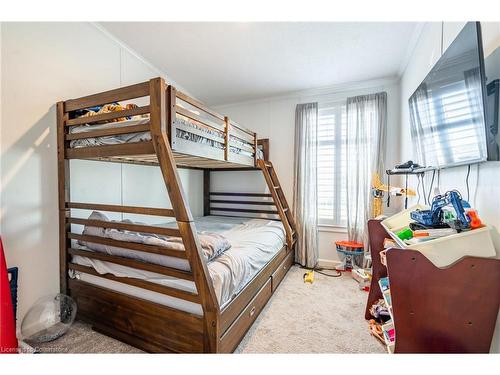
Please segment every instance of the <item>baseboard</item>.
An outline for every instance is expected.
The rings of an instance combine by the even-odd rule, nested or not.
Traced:
[[[338,266],[343,262],[341,262],[338,260],[323,259],[319,259],[318,262],[318,267],[324,268],[327,269],[336,269],[334,268]]]

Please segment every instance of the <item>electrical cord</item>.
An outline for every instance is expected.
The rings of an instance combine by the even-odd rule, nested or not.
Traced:
[[[343,274],[340,271],[336,270],[330,270],[336,272],[336,274],[331,274],[323,272],[328,269],[321,268],[317,268],[319,267],[315,266],[312,268],[307,267],[303,266],[300,266],[301,269],[305,269],[311,271],[316,272],[323,275],[330,277],[339,277]]]
[[[425,184],[425,175],[424,173],[421,177],[422,181],[422,187],[424,200],[424,204],[428,204],[426,195]]]
[[[425,203],[425,198],[424,181],[424,175],[419,173],[418,178],[420,185],[420,187],[422,191],[422,195],[420,195],[420,192],[418,193],[420,197],[418,198],[424,198],[424,205]]]
[[[431,182],[429,190],[427,197],[427,201],[430,203],[431,201],[430,196],[431,198],[432,190],[433,186],[436,172],[436,170],[433,170],[432,179],[431,177]]]
[[[422,176],[418,174],[417,177],[418,182],[417,187],[417,193],[418,197],[417,204],[420,204],[421,195],[420,194],[421,177]]]
[[[319,269],[314,269],[313,271],[328,277],[339,277],[343,274],[340,271],[336,270],[330,270],[336,272],[336,274],[332,274],[326,273],[323,271],[326,269],[321,268]]]
[[[408,174],[406,174],[405,183],[405,209],[409,208],[408,207],[408,178],[409,178]]]
[[[470,195],[469,178],[471,169],[471,165],[469,163],[466,177],[466,181],[467,197],[467,198],[468,203],[470,199]]]
[[[387,174],[387,186],[388,190],[387,199],[386,201],[387,207],[390,207],[390,174]]]

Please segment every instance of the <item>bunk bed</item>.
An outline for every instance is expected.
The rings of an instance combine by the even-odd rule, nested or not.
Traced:
[[[79,319],[90,323],[94,329],[149,352],[193,353],[197,352],[222,353],[234,351],[293,263],[296,238],[295,224],[272,163],[268,159],[269,145],[267,140],[258,140],[256,134],[169,85],[160,77],[149,81],[80,98],[57,103],[60,254],[60,292],[71,295],[77,302]],[[71,201],[70,194],[70,159],[80,159],[159,166],[172,208],[141,207]],[[246,193],[226,191],[210,191],[211,171],[261,170],[270,192],[260,193]],[[178,174],[178,168],[203,169],[204,217],[194,218],[187,203]],[[151,225],[127,220],[111,221],[105,212],[159,217],[160,224]],[[147,104],[139,106],[127,102],[132,100]]]

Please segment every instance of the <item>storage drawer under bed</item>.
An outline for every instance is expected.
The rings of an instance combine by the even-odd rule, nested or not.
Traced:
[[[291,252],[286,257],[280,265],[274,272],[271,277],[272,283],[272,291],[274,294],[274,292],[283,279],[290,268],[293,264],[294,258],[294,254],[295,253]]]
[[[229,353],[233,351],[239,343],[247,331],[260,313],[272,294],[272,283],[270,278],[259,291],[233,323],[222,337],[220,341],[220,352],[225,353]]]

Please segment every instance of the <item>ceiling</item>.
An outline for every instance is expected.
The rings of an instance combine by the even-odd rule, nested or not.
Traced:
[[[100,23],[109,32],[138,53],[197,98],[211,105],[224,104],[278,95],[295,91],[394,76],[401,72],[418,29],[418,23],[356,23],[220,23],[122,22],[112,23]]]

